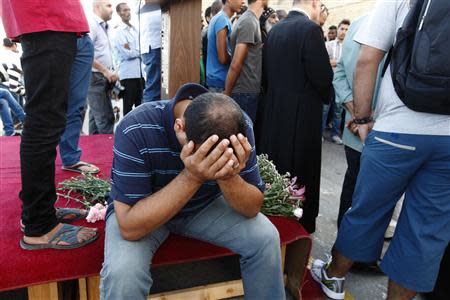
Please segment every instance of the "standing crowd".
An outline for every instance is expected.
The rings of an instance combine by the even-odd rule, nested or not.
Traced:
[[[55,159],[58,144],[64,171],[99,173],[95,165],[81,160],[82,152],[78,145],[85,113],[88,106],[89,134],[115,134],[114,153],[106,224],[105,259],[101,274],[101,299],[145,299],[153,282],[148,265],[157,249],[171,232],[203,240],[232,250],[241,256],[241,270],[245,294],[250,299],[285,299],[278,232],[266,217],[259,213],[264,197],[264,187],[256,161],[256,154],[266,153],[282,174],[288,172],[306,187],[303,217],[299,221],[309,233],[314,233],[319,209],[322,143],[325,138],[344,147],[348,167],[344,178],[337,221],[338,235],[329,258],[312,262],[311,275],[331,299],[345,299],[344,278],[353,265],[379,268],[389,277],[387,299],[412,299],[418,293],[433,290],[450,237],[450,81],[449,41],[443,38],[449,34],[448,17],[450,6],[447,0],[378,0],[370,14],[352,22],[346,19],[328,29],[326,37],[322,28],[330,12],[320,0],[294,0],[290,13],[269,8],[269,0],[216,0],[205,12],[206,26],[202,28],[200,69],[203,73],[202,85],[196,83],[183,85],[172,100],[161,100],[161,8],[157,1],[146,1],[138,9],[136,26],[128,3],[119,3],[114,9],[122,20],[112,38],[110,24],[114,8],[109,0],[93,0],[93,17],[87,21],[80,1],[62,0],[65,5],[32,1],[25,6],[20,1],[4,0],[2,19],[8,38],[4,39],[0,62],[0,112],[6,136],[15,134],[15,124],[22,127],[20,155],[22,184],[21,248],[26,249],[74,249],[95,241],[99,235],[97,229],[67,224],[87,215],[86,210],[55,208]],[[123,99],[123,114],[127,116],[116,127],[112,98]],[[392,239],[387,252],[380,258],[385,238]],[[21,43],[23,53],[19,61],[16,41]]]

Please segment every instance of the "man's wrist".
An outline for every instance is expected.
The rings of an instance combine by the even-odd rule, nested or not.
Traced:
[[[370,115],[369,117],[365,117],[361,118],[356,117],[353,119],[353,123],[359,125],[363,125],[373,122],[373,119]]]
[[[185,180],[189,182],[200,186],[203,184],[203,180],[202,180],[196,176],[187,169],[185,168],[180,172],[180,176],[182,176]]]

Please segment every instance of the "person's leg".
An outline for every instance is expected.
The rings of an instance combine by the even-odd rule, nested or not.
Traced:
[[[348,165],[343,184],[342,191],[340,199],[340,203],[338,216],[337,223],[339,229],[344,213],[351,207],[353,195],[360,167],[360,163],[361,153],[345,145],[345,152],[346,156],[347,164]]]
[[[121,80],[121,84],[124,88],[123,95],[123,116],[124,116],[129,113],[132,109],[134,103],[132,102],[134,101],[133,96],[134,93],[133,88],[134,88],[132,82],[133,79],[123,79],[125,80]]]
[[[156,230],[138,241],[128,241],[123,239],[121,235],[115,214],[111,214],[106,221],[105,237],[104,258],[103,266],[100,274],[101,278],[100,289],[100,299],[147,299],[152,284],[152,280],[150,270],[150,265],[154,254],[159,247],[169,235],[169,230],[164,226]]]
[[[242,110],[246,112],[249,117],[251,118],[252,122],[254,122],[256,118],[257,109],[260,98],[260,94],[255,94],[237,93],[231,95],[231,98],[238,103]]]
[[[391,280],[389,280],[388,283],[388,293],[387,300],[410,300],[414,298],[417,294],[416,292],[408,290],[399,285]]]
[[[372,131],[367,138],[361,159],[361,165],[351,207],[344,215],[333,250],[332,262],[324,266],[319,261],[316,265],[322,269],[321,273],[328,278],[321,282],[325,293],[329,292],[332,285],[327,285],[330,279],[336,282],[343,279],[354,261],[363,262],[373,262],[379,258],[384,240],[384,233],[389,223],[396,203],[417,171],[421,167],[424,157],[415,143],[403,138],[404,135],[385,133]],[[311,272],[318,277],[318,272]],[[343,289],[338,292],[343,293]],[[319,273],[319,282],[321,278]]]
[[[341,136],[341,129],[342,114],[343,110],[342,106],[335,103],[333,98],[332,107],[333,111],[332,120],[332,136]]]
[[[146,82],[143,99],[143,102],[159,101],[161,97],[161,49],[159,48],[157,49],[151,49],[148,54],[144,54],[144,58],[145,70],[147,75]]]
[[[11,115],[9,106],[7,100],[0,97],[0,116],[3,124],[3,128],[5,136],[12,136],[14,133],[14,127],[12,117]]]
[[[60,153],[63,166],[72,166],[79,162],[81,157],[81,150],[78,146],[82,125],[82,112],[85,106],[91,73],[92,64],[94,52],[93,44],[89,36],[85,35],[77,40],[77,52],[70,76],[70,84],[68,100],[67,120],[65,130],[59,145]]]
[[[322,123],[322,134],[324,133],[327,126],[328,116],[330,108],[330,105],[328,105],[324,104],[323,106]]]
[[[394,236],[380,266],[390,280],[399,285],[393,291],[398,291],[406,295],[412,295],[412,292],[429,292],[433,290],[439,270],[440,263],[450,238],[450,163],[450,137],[415,136],[410,138],[418,143],[423,150],[417,154],[424,157],[421,167],[410,182],[406,191],[403,206]]]
[[[58,225],[55,213],[54,203],[56,199],[55,186],[55,168],[56,148],[65,127],[68,95],[71,68],[76,54],[76,34],[53,32],[40,32],[21,36],[21,43],[23,51],[22,64],[27,96],[26,115],[20,149],[22,188],[20,195],[22,202],[22,220],[25,226],[25,235],[31,237],[39,237],[48,233]]]
[[[110,134],[113,132],[114,120],[114,115],[110,99],[106,91],[106,79],[101,73],[94,72],[92,74],[91,83],[88,92],[88,103],[90,108],[89,113],[89,134]]]
[[[0,99],[4,99],[7,101],[8,105],[11,110],[21,123],[23,123],[25,119],[25,112],[17,101],[9,91],[4,89],[0,89]]]
[[[247,218],[234,211],[222,196],[217,198],[209,205],[190,219],[180,225],[178,229],[174,230],[177,233],[212,243],[219,246],[225,247],[240,255],[241,269],[245,295],[247,299],[285,299],[285,295],[282,272],[279,234],[275,227],[264,215],[260,214],[253,218]]]

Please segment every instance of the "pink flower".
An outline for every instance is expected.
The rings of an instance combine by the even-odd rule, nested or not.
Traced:
[[[107,208],[101,204],[99,203],[96,204],[96,205],[90,208],[88,215],[86,218],[87,221],[91,223],[94,223],[101,220],[105,220],[105,217]]]

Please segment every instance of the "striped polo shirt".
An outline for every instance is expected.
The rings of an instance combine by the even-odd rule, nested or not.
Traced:
[[[116,200],[129,205],[133,205],[142,199],[160,190],[173,180],[185,167],[180,157],[181,147],[177,139],[173,128],[174,122],[174,107],[177,101],[195,97],[207,90],[198,93],[199,88],[194,85],[188,85],[181,88],[173,100],[169,100],[145,103],[136,108],[125,117],[116,129],[113,152],[114,154],[111,175],[112,188],[109,196],[107,217],[112,213],[113,209],[112,201]],[[218,184],[214,181],[207,181],[201,187],[180,212],[183,215],[199,211],[210,203],[221,194]],[[256,157],[252,124],[250,119],[246,115],[247,130],[246,134],[253,149],[246,167],[240,174],[245,181],[255,186],[263,192],[264,186],[259,174]],[[193,86],[198,91],[191,97],[185,96]]]

